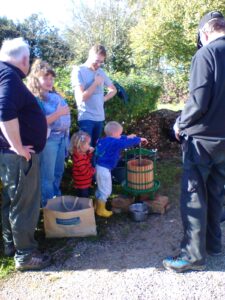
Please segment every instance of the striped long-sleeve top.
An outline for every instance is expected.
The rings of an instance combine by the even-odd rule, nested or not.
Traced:
[[[74,187],[79,189],[88,188],[91,186],[92,182],[92,178],[95,172],[95,168],[93,167],[91,163],[92,153],[82,153],[74,152],[73,157],[73,165],[72,172],[74,184]]]

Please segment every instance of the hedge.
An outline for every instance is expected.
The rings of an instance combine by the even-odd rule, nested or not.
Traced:
[[[125,90],[128,95],[128,99],[127,103],[123,103],[125,102],[117,96],[116,96],[105,103],[106,121],[114,120],[120,122],[123,126],[125,130],[138,118],[143,117],[150,112],[156,109],[156,104],[161,92],[161,87],[153,82],[151,82],[150,78],[146,76],[131,75],[127,76],[124,74],[109,74],[109,77],[114,81],[118,82]],[[71,69],[72,68],[68,67],[63,69],[57,69],[57,77],[55,85],[56,89],[66,98],[71,108],[72,120],[72,125],[71,132],[77,131],[77,111],[71,84],[70,77]]]

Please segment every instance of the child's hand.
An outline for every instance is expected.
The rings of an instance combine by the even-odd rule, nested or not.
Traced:
[[[128,140],[130,138],[132,138],[136,137],[136,134],[131,134],[127,136]]]
[[[145,138],[141,138],[141,143],[148,144],[148,140]]]
[[[89,153],[93,153],[95,149],[95,148],[90,146],[89,151]]]

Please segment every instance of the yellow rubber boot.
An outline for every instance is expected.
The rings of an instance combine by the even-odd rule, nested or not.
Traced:
[[[107,204],[103,201],[97,200],[97,205],[96,214],[99,216],[107,218],[112,216],[113,212],[112,211],[108,211],[105,206]]]

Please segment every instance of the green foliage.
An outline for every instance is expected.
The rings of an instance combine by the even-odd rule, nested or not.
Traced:
[[[71,70],[72,70],[71,66],[68,66],[64,68],[56,68],[56,72],[55,87],[56,91],[60,93],[67,101],[70,107],[71,117],[72,123],[71,130],[71,134],[77,131],[78,130],[77,123],[77,111],[73,92],[71,84]]]
[[[74,97],[71,84],[71,74],[72,68],[71,66],[67,66],[63,68],[57,68],[55,69],[56,75],[55,84],[55,88],[62,93],[63,93],[63,96],[72,104],[74,101],[73,97]]]
[[[205,13],[215,9],[224,12],[224,4],[217,0],[200,0],[196,1],[174,0],[167,1],[167,0],[154,1],[150,0],[141,1],[142,7],[142,13],[139,18],[137,25],[131,29],[131,46],[135,57],[134,58],[136,64],[140,67],[145,68],[150,68],[153,64],[155,67],[159,66],[161,58],[166,58],[168,64],[173,64],[173,66],[178,67],[181,65],[187,70],[189,69],[191,58],[196,50],[196,39],[197,27],[200,19]],[[130,1],[134,3],[138,1]]]
[[[14,270],[14,262],[13,258],[4,257],[0,255],[0,279],[5,277],[12,273]]]
[[[73,59],[73,55],[68,44],[59,34],[58,29],[51,27],[45,19],[40,18],[37,14],[33,14],[22,22],[17,24],[12,21],[5,18],[0,18],[0,44],[6,38],[13,38],[21,36],[26,40],[27,40],[31,48],[31,62],[35,58],[41,58],[47,61],[54,67],[63,66]]]
[[[129,127],[136,119],[136,118],[143,117],[147,114],[152,111],[156,108],[156,104],[160,94],[161,90],[160,86],[150,81],[149,77],[133,75],[126,76],[123,74],[115,74],[111,76],[111,79],[116,80],[119,84],[123,86],[129,96],[129,100],[127,104],[125,103],[117,96],[107,102],[105,106],[106,116],[106,121],[115,120],[122,123],[125,129]]]
[[[174,103],[184,102],[187,100],[188,94],[187,74],[185,73],[179,72],[181,73],[176,72],[178,73],[170,74],[164,74],[162,78],[163,90],[163,92],[159,100],[161,104],[162,103]]]
[[[116,81],[124,87],[129,97],[128,103],[126,104],[117,96],[105,103],[106,121],[113,120],[123,123],[125,128],[133,122],[137,118],[143,116],[156,108],[156,104],[158,99],[160,95],[161,90],[160,86],[155,83],[146,76],[131,75],[127,76],[124,74],[119,73],[110,75],[109,76],[111,79]],[[70,105],[72,117],[72,124],[71,133],[75,132],[77,129],[77,111],[73,94],[70,77],[71,71],[71,67],[67,67],[65,68],[60,68],[56,69],[57,77],[56,76],[55,86],[56,90],[61,93],[63,97],[65,97]]]
[[[161,103],[176,103],[180,101],[184,101],[187,97],[188,91],[188,77],[191,60],[196,51],[196,37],[198,24],[202,16],[206,13],[213,10],[219,10],[224,13],[224,6],[219,0],[200,0],[196,1],[174,0],[169,1],[165,0],[156,1],[152,0],[141,0],[139,1],[130,1],[131,5],[139,5],[139,10],[143,13],[139,13],[137,25],[131,28],[130,32],[131,44],[134,62],[138,69],[147,73],[158,72],[158,76],[161,80],[163,91],[162,95],[160,99]]]
[[[126,0],[118,0],[116,1],[112,0],[100,1],[101,0],[95,2],[94,6],[87,5],[83,4],[78,8],[77,1],[73,1],[73,17],[71,21],[72,25],[66,30],[66,37],[70,45],[72,45],[74,53],[74,62],[77,64],[83,63],[87,58],[89,49],[95,44],[99,43],[104,45],[107,50],[107,54],[106,69],[111,72],[122,72],[129,73],[129,70],[133,63],[131,58],[132,54],[130,46],[129,34],[129,30],[134,23],[134,12],[129,9]]]
[[[22,23],[18,24],[18,29],[23,37],[28,41],[31,47],[31,60],[36,57],[41,58],[49,63],[54,67],[63,66],[73,59],[73,55],[68,44],[59,34],[58,29],[51,27],[46,20],[40,17],[36,14],[33,14]]]
[[[16,25],[12,22],[14,21],[9,20],[5,17],[0,17],[0,45],[1,45],[3,40],[7,38],[14,38],[19,36],[19,32]]]

